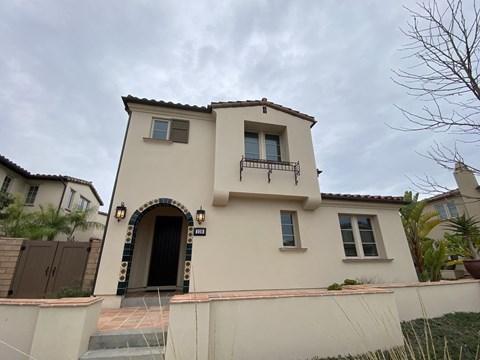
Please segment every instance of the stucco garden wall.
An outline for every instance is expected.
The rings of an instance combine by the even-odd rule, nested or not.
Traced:
[[[315,356],[326,357],[341,354],[357,354],[376,349],[386,349],[403,343],[398,315],[392,291],[370,289],[366,291],[348,290],[340,292],[315,291],[279,292],[228,295],[186,295],[173,298],[170,307],[170,322],[167,345],[166,359],[261,359],[307,359]]]
[[[270,359],[302,359],[364,353],[377,349],[385,349],[404,344],[399,322],[420,318],[432,318],[455,312],[480,312],[480,280],[462,280],[452,282],[446,281],[431,283],[403,283],[384,285],[365,285],[345,287],[343,291],[309,290],[297,290],[204,294],[192,294],[175,296],[170,303],[170,315],[166,359]]]
[[[62,360],[67,359],[76,359],[87,350],[89,338],[96,331],[100,314],[101,298],[71,298],[55,300],[0,299],[0,351],[2,359],[17,360],[22,360],[26,358],[26,354],[36,359]]]
[[[467,279],[465,280],[447,281],[420,283],[403,283],[383,285],[375,285],[376,288],[393,290],[396,301],[399,314],[401,321],[406,321],[419,318],[427,318],[438,317],[448,313],[459,312],[480,312],[480,280]]]

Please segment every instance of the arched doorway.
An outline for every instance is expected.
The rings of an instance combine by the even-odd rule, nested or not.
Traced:
[[[159,198],[147,202],[133,213],[129,221],[126,234],[117,290],[117,295],[124,295],[129,287],[129,282],[136,286],[161,286],[172,281],[176,271],[184,279],[179,279],[184,293],[188,293],[190,281],[193,232],[194,221],[192,215],[184,205],[175,200],[167,198]],[[166,263],[159,267],[154,264],[160,262],[159,258],[169,251],[175,250],[179,252],[183,261]],[[147,254],[150,259],[144,259],[148,264],[148,272],[146,272],[146,263],[141,264],[139,253]],[[148,230],[152,234],[151,243],[151,249],[145,239],[149,237]],[[139,254],[133,252],[138,240]],[[179,272],[174,268],[183,265],[183,271]],[[169,247],[177,247],[177,249],[169,249]],[[184,247],[181,242],[184,238]],[[136,269],[131,269],[133,264]]]

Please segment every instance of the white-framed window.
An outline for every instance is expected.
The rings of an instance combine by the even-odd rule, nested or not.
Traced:
[[[27,194],[25,200],[25,204],[29,205],[33,205],[35,201],[39,189],[39,185],[30,185],[28,189]]]
[[[369,216],[354,215],[339,215],[339,219],[343,245],[346,257],[356,257],[360,258],[373,257],[377,257],[379,256],[372,222],[373,218]]]
[[[73,205],[76,192],[75,190],[71,189],[70,190],[70,191],[67,203],[67,209],[71,209]]]
[[[78,206],[78,210],[82,211],[86,211],[89,207],[90,201],[85,198],[82,196],[81,195],[79,201]]]
[[[446,219],[458,217],[458,211],[456,206],[454,202],[446,202],[448,203],[437,204],[435,205],[435,209],[438,213],[441,220],[446,220]]]
[[[1,193],[5,193],[9,192],[10,189],[13,181],[13,177],[6,175],[4,179],[1,187],[0,190]]]
[[[153,118],[150,136],[151,139],[162,140],[166,140],[174,142],[188,143],[189,133],[189,121],[185,120],[171,119],[165,119]]]
[[[271,161],[282,161],[280,136],[275,134],[270,134],[262,132],[245,131],[244,136],[245,158],[258,160],[261,159]]]
[[[300,246],[299,242],[297,226],[296,213],[291,211],[281,211],[280,215],[281,219],[282,237],[283,247],[298,247]]]

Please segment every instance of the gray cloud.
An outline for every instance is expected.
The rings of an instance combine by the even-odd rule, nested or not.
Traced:
[[[452,175],[414,152],[426,152],[433,140],[450,143],[452,138],[445,134],[398,132],[385,125],[406,126],[405,120],[393,104],[406,105],[417,108],[421,106],[390,80],[391,70],[406,65],[398,50],[405,41],[399,29],[409,18],[400,3],[372,1],[359,2],[299,1],[197,1],[193,2],[161,1],[43,2],[11,1],[0,5],[0,43],[2,50],[0,61],[0,127],[1,131],[0,152],[33,172],[62,173],[93,181],[105,202],[109,202],[127,119],[120,96],[128,94],[168,101],[204,105],[213,101],[264,98],[315,116],[319,122],[313,130],[317,166],[325,171],[320,178],[322,191],[391,194],[400,194],[411,185],[406,177],[428,173],[448,185],[454,185]],[[476,147],[463,145],[465,160],[474,166]]]

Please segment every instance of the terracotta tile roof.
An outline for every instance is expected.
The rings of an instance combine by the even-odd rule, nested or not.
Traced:
[[[93,185],[92,182],[81,179],[68,176],[60,175],[38,174],[33,174],[28,171],[4,156],[0,154],[0,164],[15,172],[23,177],[27,179],[36,180],[49,180],[69,182],[86,185],[89,186],[98,201],[100,205],[104,205],[102,199]]]
[[[402,196],[390,196],[370,195],[348,194],[321,193],[322,198],[328,200],[340,200],[370,202],[387,203],[402,204],[406,204]]]
[[[308,115],[284,106],[269,101],[265,98],[264,98],[260,100],[233,101],[223,102],[212,102],[211,105],[212,108],[222,108],[239,107],[262,106],[266,106],[292,115],[312,122],[312,127],[316,122],[314,117]]]
[[[157,106],[182,110],[210,113],[212,112],[210,105],[208,107],[193,105],[176,103],[170,102],[160,101],[152,99],[140,98],[130,95],[126,96],[123,96],[122,99],[125,106],[125,109],[128,113],[130,110],[128,104],[131,103],[146,105]]]
[[[456,189],[455,189],[448,191],[442,193],[429,198],[427,198],[428,202],[432,202],[445,199],[452,197],[459,196],[460,194],[460,192],[458,188]]]
[[[281,105],[269,101],[265,98],[258,100],[235,101],[221,102],[213,102],[207,106],[201,106],[160,101],[152,99],[138,98],[130,95],[122,97],[126,112],[130,112],[129,103],[157,106],[182,110],[211,113],[213,109],[220,108],[248,107],[253,106],[266,106],[289,114],[311,122],[313,126],[316,122],[315,118],[311,116]]]

